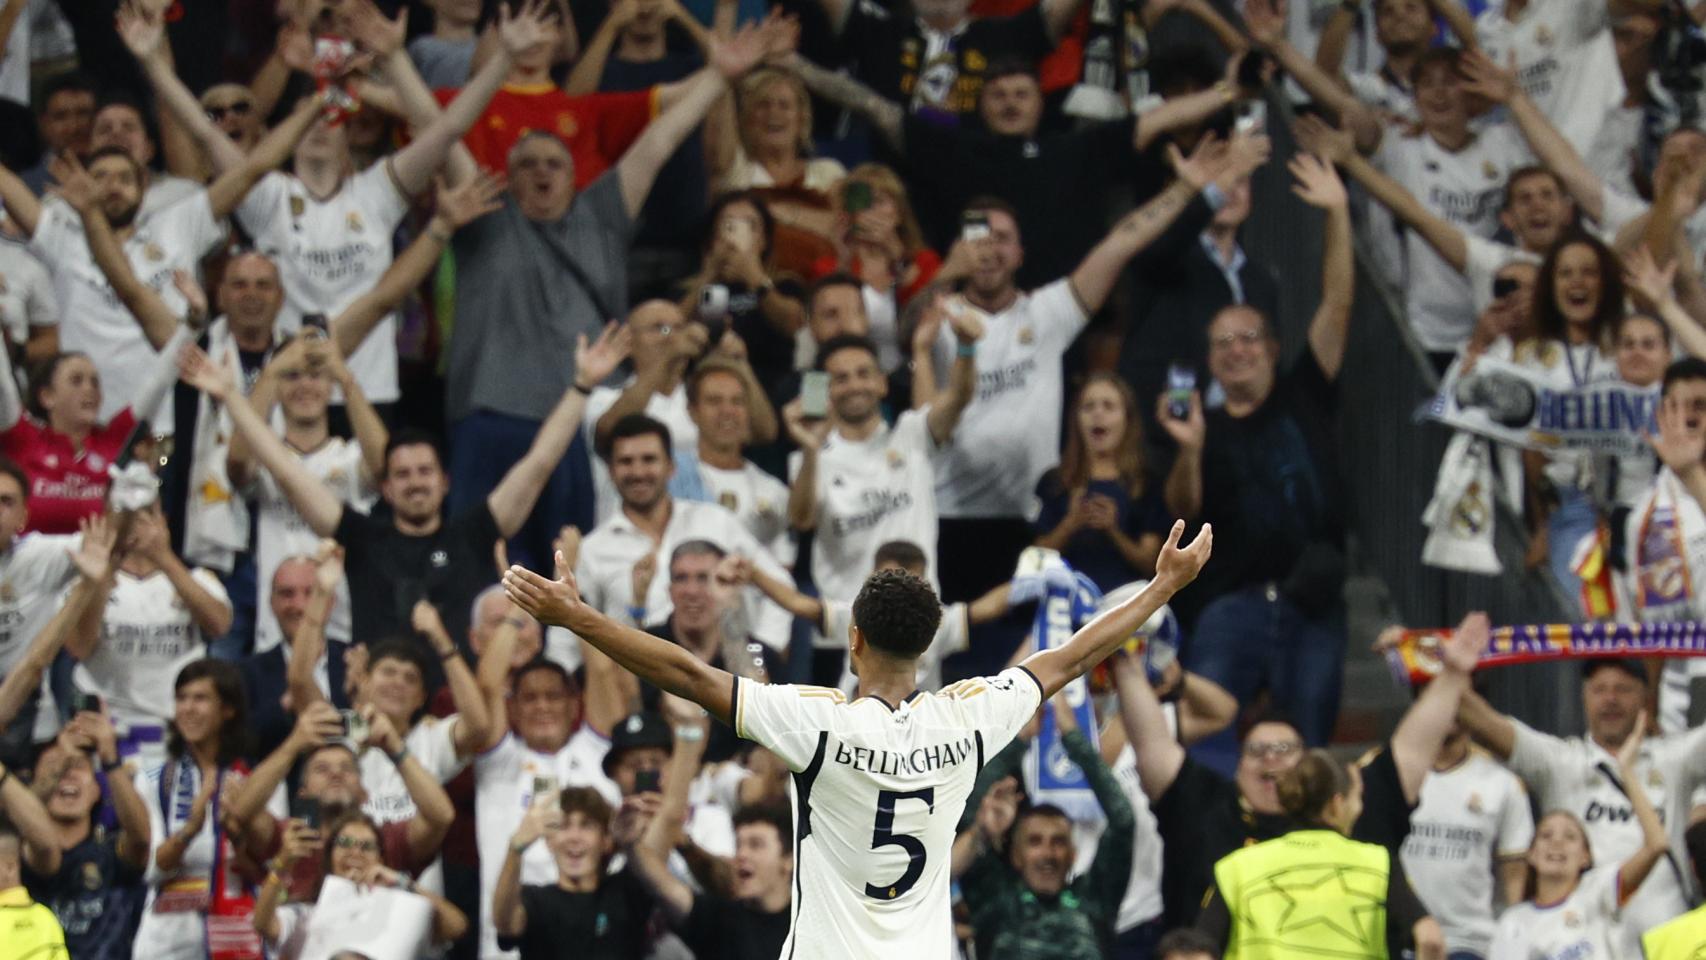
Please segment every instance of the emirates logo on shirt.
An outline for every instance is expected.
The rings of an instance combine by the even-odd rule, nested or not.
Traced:
[[[450,559],[446,550],[440,549],[432,551],[429,561],[434,568],[443,568],[449,565]]]

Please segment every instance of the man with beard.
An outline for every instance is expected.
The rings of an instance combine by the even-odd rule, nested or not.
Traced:
[[[644,595],[635,595],[633,571],[636,563],[648,555],[655,557],[655,569],[668,569],[668,560],[677,545],[690,540],[706,540],[725,552],[748,556],[769,575],[792,584],[792,579],[733,513],[719,504],[681,500],[669,494],[668,483],[675,470],[670,433],[665,425],[644,415],[629,415],[613,425],[609,447],[610,476],[622,503],[617,511],[585,537],[576,568],[589,604],[612,615],[626,614],[627,620],[640,626],[666,618],[673,608],[664,578],[651,578]],[[741,603],[754,636],[774,651],[787,651],[792,618],[778,606],[749,589]]]
[[[100,960],[129,956],[137,912],[144,897],[143,878],[150,829],[146,807],[119,759],[116,732],[105,712],[80,712],[36,760],[33,789],[0,771],[0,813],[17,825],[24,838],[24,880],[33,895],[59,918],[71,956]],[[94,768],[98,759],[117,818],[117,830],[110,830],[94,815],[101,805],[102,786]]]
[[[436,440],[423,432],[405,429],[390,436],[379,481],[381,497],[391,510],[368,515],[352,509],[250,410],[232,408],[254,455],[317,536],[335,538],[346,550],[345,565],[350,589],[352,636],[370,638],[406,635],[417,602],[426,599],[437,608],[451,638],[466,636],[468,615],[477,594],[493,580],[493,545],[514,535],[522,526],[575,434],[590,385],[606,378],[626,354],[626,336],[610,326],[591,346],[583,335],[574,354],[575,377],[537,433],[527,453],[478,504],[446,518],[442,510],[450,486]],[[233,394],[235,385],[202,354],[187,362],[185,377],[213,396]],[[434,659],[427,689],[436,690],[443,677]]]
[[[343,714],[322,701],[302,711],[291,736],[244,780],[223,816],[240,830],[249,851],[270,856],[282,848],[286,834],[315,833],[348,811],[361,809],[369,797],[361,778],[358,751],[375,746],[389,757],[413,800],[417,814],[411,819],[380,826],[381,856],[386,867],[415,874],[433,861],[454,817],[451,802],[435,777],[413,756],[389,717],[369,706],[360,711],[368,729],[362,742],[351,742]],[[293,899],[314,899],[326,860],[317,855],[298,859],[289,869],[287,881]],[[299,784],[293,809],[302,814],[282,823],[264,807],[271,796],[300,760]],[[312,801],[311,814],[301,801]]]
[[[135,275],[162,297],[172,314],[183,317],[189,305],[174,284],[174,273],[195,270],[198,261],[226,238],[222,222],[262,174],[282,162],[320,114],[321,98],[310,98],[274,130],[244,160],[205,189],[198,188],[185,199],[155,211],[141,213],[147,171],[128,152],[117,145],[98,148],[86,164],[98,192],[95,203],[111,225]],[[12,171],[0,167],[0,198],[14,222],[31,238],[31,248],[50,268],[62,310],[60,349],[89,353],[105,386],[100,418],[103,422],[132,403],[136,392],[146,384],[156,351],[141,326],[119,299],[91,254],[80,215],[61,198],[38,199]],[[169,401],[154,417],[157,431],[170,433],[173,421]]]

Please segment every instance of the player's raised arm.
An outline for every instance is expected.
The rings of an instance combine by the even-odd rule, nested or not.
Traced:
[[[555,555],[556,581],[518,566],[510,566],[502,582],[511,601],[545,626],[563,626],[614,660],[619,665],[666,692],[693,701],[720,720],[732,725],[733,675],[703,662],[683,647],[623,625],[607,617],[582,600],[572,571],[559,550]]]
[[[1143,590],[1078,630],[1065,645],[1035,653],[1020,665],[1035,676],[1042,688],[1045,700],[1108,656],[1180,590],[1194,580],[1209,558],[1212,547],[1212,526],[1205,523],[1189,545],[1181,548],[1179,542],[1185,527],[1184,521],[1175,521],[1158,559],[1155,576]]]

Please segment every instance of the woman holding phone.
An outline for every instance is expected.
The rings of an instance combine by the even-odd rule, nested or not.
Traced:
[[[1072,424],[1060,465],[1044,474],[1036,488],[1041,508],[1034,525],[1038,535],[1036,545],[1059,551],[1073,569],[1085,573],[1105,592],[1151,574],[1171,518],[1161,497],[1161,486],[1147,475],[1142,453],[1142,430],[1132,389],[1113,373],[1092,373],[1071,406]]]
[[[715,201],[707,217],[701,269],[685,283],[681,307],[688,316],[706,325],[714,349],[725,332],[732,332],[745,344],[746,357],[768,395],[792,372],[796,337],[806,321],[802,291],[796,278],[774,272],[772,257],[777,225],[766,202],[754,190],[726,194]]]

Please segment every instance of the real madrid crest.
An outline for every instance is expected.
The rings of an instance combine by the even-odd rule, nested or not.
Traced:
[[[1483,173],[1486,179],[1490,180],[1494,180],[1498,179],[1499,171],[1497,166],[1490,160],[1486,160],[1483,164]]]
[[[346,218],[346,226],[349,231],[355,233],[360,233],[364,231],[364,223],[358,211],[350,211]]]
[[[1481,798],[1478,792],[1472,792],[1469,797],[1467,804],[1467,808],[1470,812],[1480,814],[1483,810],[1483,806]]]
[[[1033,328],[1029,326],[1024,326],[1019,329],[1017,336],[1018,342],[1021,344],[1028,345],[1033,343],[1035,339],[1035,333]]]
[[[739,503],[738,498],[734,492],[725,490],[719,493],[717,499],[718,504],[730,511],[734,512],[738,510]]]
[[[1540,46],[1547,47],[1552,45],[1554,38],[1550,30],[1546,26],[1542,25],[1537,28],[1535,36],[1537,42]]]
[[[82,872],[82,882],[86,890],[91,891],[99,890],[102,886],[102,879],[98,865],[93,862],[84,862]]]
[[[901,452],[893,449],[886,450],[886,458],[891,469],[899,469],[904,466],[905,458]]]
[[[299,218],[303,216],[305,212],[305,200],[302,196],[294,195],[289,198],[289,207],[290,215],[294,218]]]
[[[17,598],[15,589],[9,580],[0,581],[0,602],[11,603],[15,602]]]
[[[142,253],[146,259],[153,262],[158,262],[165,259],[165,252],[157,243],[149,242],[144,244]]]

